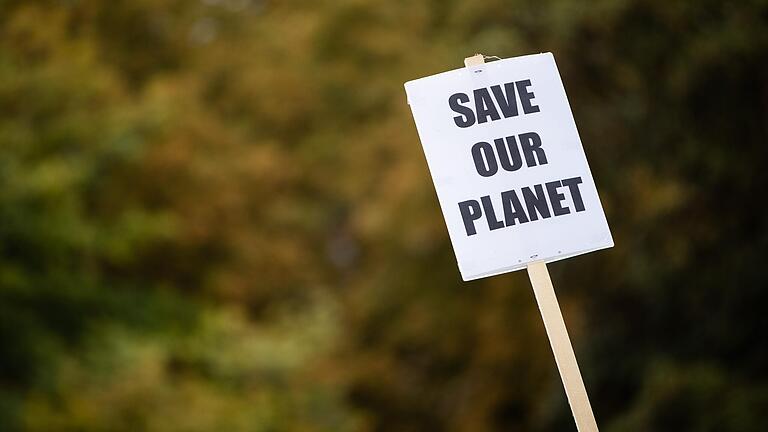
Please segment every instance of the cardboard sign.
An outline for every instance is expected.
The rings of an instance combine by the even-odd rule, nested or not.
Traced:
[[[522,269],[530,262],[539,261],[549,262],[613,246],[613,241],[582,146],[565,91],[552,54],[546,53],[502,60],[463,68],[408,82],[405,87],[463,279],[470,280]]]

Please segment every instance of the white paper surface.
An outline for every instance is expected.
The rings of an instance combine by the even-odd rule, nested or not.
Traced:
[[[529,262],[541,260],[549,262],[613,246],[613,241],[582,146],[559,73],[551,52],[502,60],[442,73],[406,83],[405,88],[463,279],[470,280],[521,269]],[[516,98],[518,115],[459,128],[454,118],[461,115],[449,106],[449,98],[456,93],[464,93],[472,99],[475,89],[487,88],[492,96],[491,87],[530,79],[528,90],[534,94],[531,103],[539,108],[539,112],[525,113],[520,100]],[[559,204],[569,209],[570,213],[521,223],[518,218],[512,226],[505,222],[501,192],[515,190],[522,206],[526,207],[520,188],[537,185],[580,176],[582,183],[577,186],[585,210],[576,212],[575,196],[567,186],[556,190],[566,196]],[[479,142],[487,142],[493,146],[495,139],[518,135],[533,132],[540,136],[547,163],[529,167],[523,158],[522,167],[510,172],[499,166],[496,174],[486,177],[479,174],[472,155],[472,146]],[[469,235],[458,203],[474,200],[480,203],[483,196],[489,196],[498,221],[506,226],[490,230],[486,212],[473,222],[477,234]],[[462,104],[475,110],[474,100]]]

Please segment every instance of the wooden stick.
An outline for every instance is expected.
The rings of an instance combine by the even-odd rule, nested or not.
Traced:
[[[464,62],[466,67],[478,65],[486,63],[485,62],[485,56],[482,54],[476,54],[476,55],[469,57],[465,58]]]
[[[550,343],[574,418],[579,432],[597,432],[598,429],[576,359],[558,303],[546,264],[540,261],[528,264],[527,269]]]
[[[579,432],[598,432],[597,426],[576,359],[558,303],[546,264],[540,261],[528,264],[527,268],[529,276],[555,359],[577,427]],[[485,63],[485,57],[482,53],[464,59],[465,67],[476,66]]]

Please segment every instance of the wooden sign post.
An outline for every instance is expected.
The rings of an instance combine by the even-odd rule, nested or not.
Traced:
[[[545,53],[485,63],[486,57],[479,54],[465,59],[465,67],[408,82],[405,87],[463,280],[472,280],[527,268],[538,305],[575,421],[579,432],[598,432],[597,426],[549,274],[546,263],[610,247],[613,242],[553,55]]]
[[[597,432],[598,428],[594,416],[576,359],[559,306],[546,263],[539,261],[528,265],[527,270],[555,359],[577,427],[579,432]]]
[[[555,359],[566,392],[567,398],[579,432],[597,432],[598,428],[565,324],[556,296],[546,263],[542,261],[536,261],[527,265],[527,270]],[[485,63],[485,56],[480,54],[464,59],[466,67]]]

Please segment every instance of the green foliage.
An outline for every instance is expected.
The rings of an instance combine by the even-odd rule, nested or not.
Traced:
[[[0,430],[129,431],[399,431],[574,430],[527,279],[516,273],[462,285],[401,85],[404,81],[460,66],[464,57],[478,51],[505,57],[540,51],[554,51],[617,244],[613,249],[551,266],[599,423],[608,431],[669,430],[736,431],[768,430],[761,408],[768,404],[767,348],[762,344],[768,296],[759,266],[768,249],[764,199],[768,101],[768,4],[764,0],[663,2],[659,0],[541,1],[324,1],[270,2],[251,0],[0,1]]]

